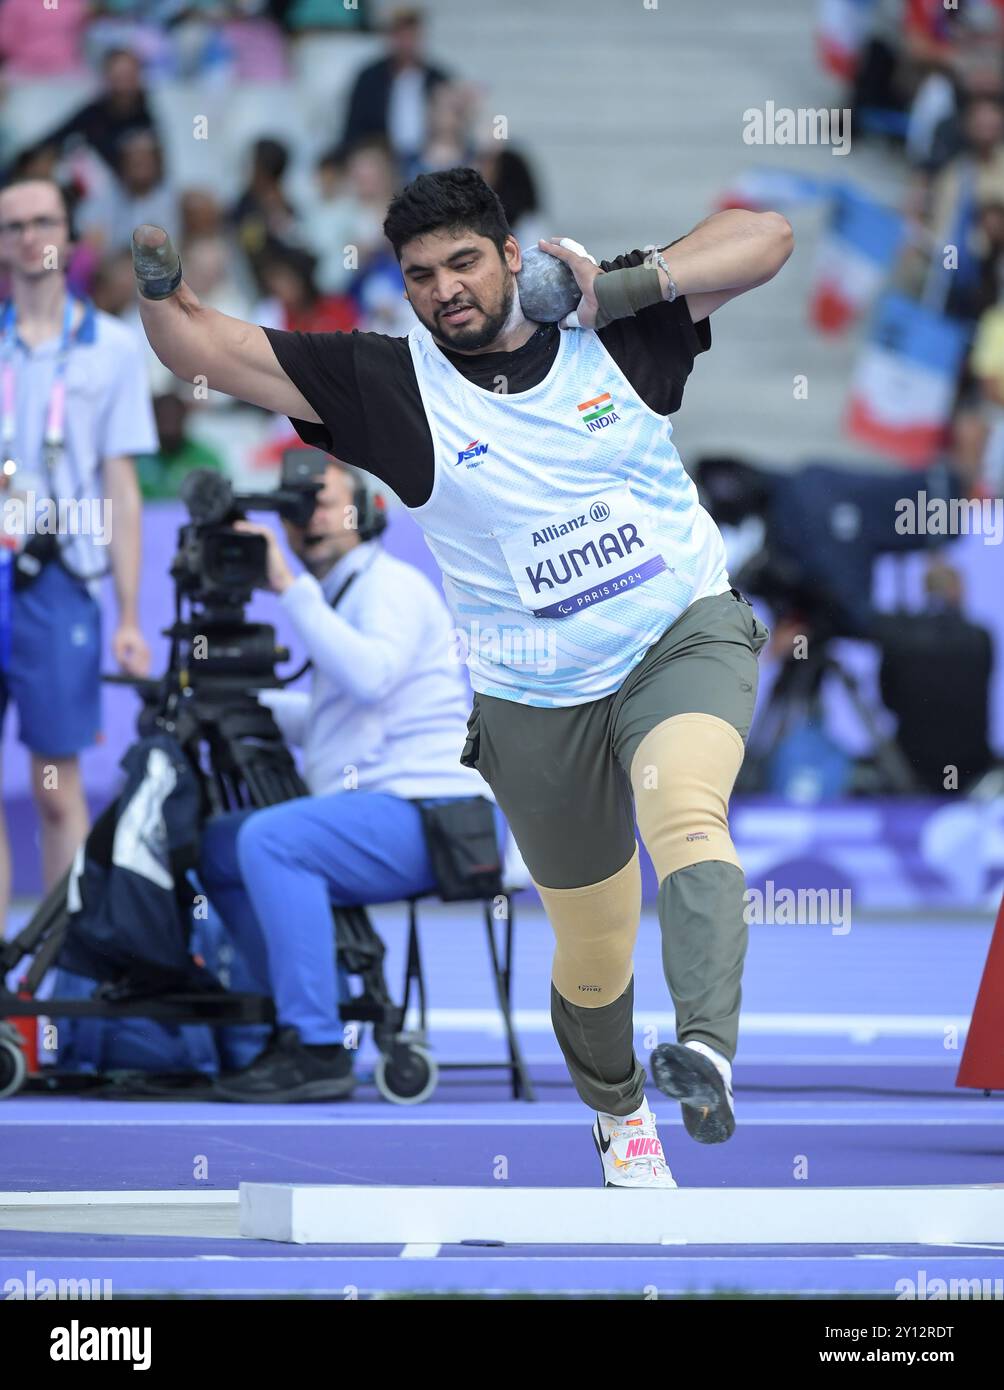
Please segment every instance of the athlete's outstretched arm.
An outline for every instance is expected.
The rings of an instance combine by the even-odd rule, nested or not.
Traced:
[[[262,328],[204,306],[181,278],[180,261],[164,229],[145,224],[135,230],[133,241],[133,255],[139,289],[140,316],[149,341],[160,361],[179,378],[191,382],[202,376],[210,388],[274,412],[318,424],[319,417],[282,369]]]
[[[679,294],[686,295],[692,321],[697,322],[731,299],[770,280],[783,266],[792,252],[794,240],[790,223],[779,213],[730,209],[708,216],[685,237],[661,249]],[[668,278],[660,268],[659,273],[665,299],[671,294]]]

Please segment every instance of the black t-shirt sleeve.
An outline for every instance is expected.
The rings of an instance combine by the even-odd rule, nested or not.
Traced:
[[[635,316],[618,320],[598,331],[599,338],[646,404],[659,414],[673,414],[682,404],[684,387],[696,357],[711,347],[710,319],[706,318],[696,324],[692,323],[686,296],[680,296],[672,303],[664,302],[646,307]],[[635,250],[599,264],[602,270],[610,271],[641,265],[645,258],[644,252]]]
[[[356,379],[353,333],[303,333],[265,328],[265,332],[281,367],[320,417],[321,425],[290,418],[303,441],[333,454],[356,466],[365,467],[365,421]]]
[[[306,333],[264,329],[280,365],[321,419],[320,425],[291,418],[291,423],[304,442],[330,453],[352,465],[368,471],[392,488],[407,506],[419,506],[430,496],[434,468],[433,445],[406,339],[366,332]]]

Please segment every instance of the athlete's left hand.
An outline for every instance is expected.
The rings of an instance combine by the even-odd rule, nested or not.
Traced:
[[[121,621],[113,636],[113,650],[114,656],[120,667],[126,674],[137,677],[144,677],[149,673],[150,663],[150,654],[148,646],[138,626],[131,621]]]
[[[549,239],[540,239],[538,243],[540,249],[565,262],[571,270],[578,286],[582,293],[582,297],[576,309],[559,321],[559,328],[591,328],[595,326],[598,307],[593,288],[597,276],[603,274],[594,258],[578,243],[568,237],[553,237]]]

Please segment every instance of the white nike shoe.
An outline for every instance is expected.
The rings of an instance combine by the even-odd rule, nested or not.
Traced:
[[[717,1143],[727,1141],[735,1131],[735,1116],[732,1086],[732,1069],[728,1059],[706,1044],[696,1040],[682,1044],[662,1044],[653,1050],[651,1061],[653,1079],[662,1092],[679,1100],[686,1129],[695,1140],[702,1143]]]
[[[656,1128],[656,1118],[649,1109],[647,1100],[643,1099],[641,1107],[626,1117],[599,1113],[593,1127],[593,1137],[601,1162],[605,1187],[645,1189],[677,1188],[665,1158]]]

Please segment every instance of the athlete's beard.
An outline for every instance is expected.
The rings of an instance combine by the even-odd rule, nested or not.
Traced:
[[[418,315],[423,324],[443,346],[449,349],[468,352],[481,350],[494,342],[508,325],[513,313],[515,297],[515,277],[507,271],[500,306],[496,313],[489,313],[473,300],[460,300],[457,304],[444,306],[444,309],[455,308],[471,303],[484,314],[484,321],[480,327],[475,322],[444,333],[442,324],[438,317],[430,323]]]

